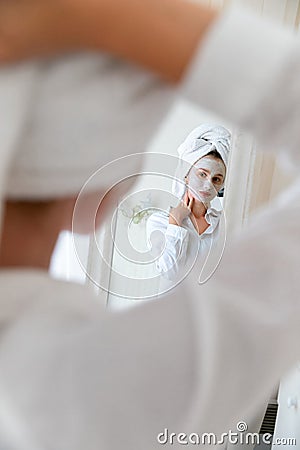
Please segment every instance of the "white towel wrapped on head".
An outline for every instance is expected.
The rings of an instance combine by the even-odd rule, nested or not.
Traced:
[[[30,97],[22,100],[24,112],[19,125],[15,130],[14,142],[10,146],[11,166],[6,186],[6,197],[20,199],[47,199],[76,195],[88,179],[96,170],[115,159],[134,153],[144,152],[153,131],[160,124],[161,116],[167,108],[173,95],[172,91],[147,72],[108,56],[81,54],[76,56],[72,56],[19,66],[0,72],[0,83],[9,84],[12,74],[14,93],[23,88],[30,90]],[[101,178],[94,188],[105,188],[132,172],[133,167],[124,165],[119,165],[119,170],[100,174]],[[24,80],[21,73],[26,70],[32,73]],[[147,119],[144,118],[145,101],[147,105]],[[21,109],[17,103],[15,110]],[[160,114],[156,113],[160,104]],[[0,94],[0,106],[3,99]]]
[[[193,164],[212,151],[215,150],[219,153],[227,169],[231,140],[231,134],[227,129],[220,125],[212,124],[201,124],[192,131],[178,148],[178,152],[180,159],[176,173],[176,177],[173,182],[172,189],[173,194],[180,199],[183,197],[185,190],[185,184],[184,179]]]
[[[174,91],[152,74],[110,56],[97,54],[79,54],[52,59],[20,64],[0,69],[0,214],[4,199],[28,200],[49,200],[57,198],[76,197],[89,178],[90,180],[84,192],[102,192],[118,183],[124,178],[140,172],[143,158],[136,155],[144,152],[154,132],[160,124],[173,99]],[[134,153],[136,158],[121,158]],[[110,165],[111,162],[120,159],[121,163]],[[97,171],[107,165],[107,170]],[[145,104],[147,108],[147,116],[145,119]]]

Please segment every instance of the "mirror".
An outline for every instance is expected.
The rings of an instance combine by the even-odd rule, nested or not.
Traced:
[[[202,123],[213,123],[222,125],[232,132],[232,141],[224,188],[220,196],[215,199],[217,206],[223,210],[221,231],[213,257],[209,258],[203,266],[196,265],[197,281],[206,282],[212,277],[220,262],[226,241],[226,236],[238,230],[246,223],[253,212],[274,197],[286,183],[286,178],[278,169],[277,163],[271,155],[259,153],[252,137],[226,123],[220,118],[212,115],[185,102],[178,102],[164,122],[147,150],[143,167],[139,174],[134,174],[134,185],[120,201],[110,217],[101,227],[94,236],[86,237],[64,233],[58,244],[53,258],[52,271],[56,276],[89,284],[99,295],[99,300],[112,309],[121,309],[134,306],[143,301],[149,301],[166,292],[185,279],[198,261],[199,247],[197,243],[192,249],[189,262],[184,268],[184,272],[174,281],[161,276],[157,268],[158,254],[153,253],[147,234],[147,224],[154,214],[169,214],[170,207],[178,205],[178,200],[172,191],[172,184],[178,169],[177,148],[191,131]]]
[[[196,270],[201,284],[212,276],[218,265],[223,253],[226,236],[226,222],[223,208],[226,197],[227,183],[230,173],[230,163],[227,164],[226,177],[224,164],[213,157],[208,158],[219,170],[217,172],[224,170],[225,187],[222,179],[214,178],[219,185],[215,186],[215,191],[221,191],[210,203],[209,222],[206,230],[197,230],[198,226],[203,226],[203,222],[193,223],[188,216],[183,220],[185,228],[189,234],[189,242],[186,249],[184,240],[173,244],[176,248],[175,256],[185,251],[186,259],[181,259],[177,273],[172,266],[163,273],[159,264],[163,254],[169,251],[166,247],[166,237],[164,231],[169,227],[174,234],[178,226],[168,227],[170,208],[179,205],[179,198],[174,192],[174,177],[180,187],[185,187],[184,174],[191,170],[191,163],[179,161],[177,149],[195,127],[205,123],[218,124],[233,132],[232,127],[219,118],[197,108],[186,102],[178,102],[163,124],[148,149],[143,168],[136,178],[136,183],[127,195],[119,201],[118,206],[111,218],[101,229],[95,239],[95,247],[99,249],[106,245],[104,260],[101,265],[101,281],[96,280],[100,288],[99,295],[111,309],[118,309],[135,305],[142,301],[149,301],[169,291],[186,278],[192,270]],[[191,191],[196,190],[193,186],[191,172],[189,172],[188,186]],[[174,236],[169,236],[169,247],[172,240]],[[203,169],[209,172],[210,164]],[[154,226],[159,221],[157,230]],[[94,251],[94,258],[98,253]],[[202,169],[201,163],[198,169]]]

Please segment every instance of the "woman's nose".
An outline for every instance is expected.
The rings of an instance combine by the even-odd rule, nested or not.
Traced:
[[[213,183],[212,185],[211,180],[207,179],[206,179],[203,184],[203,189],[207,191],[211,190],[213,187]]]

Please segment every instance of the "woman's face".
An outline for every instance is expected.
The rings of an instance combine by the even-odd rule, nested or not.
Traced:
[[[226,169],[223,161],[212,156],[205,156],[195,163],[190,170],[187,181],[190,194],[196,199],[204,203],[208,203],[215,198],[219,190],[223,187],[225,179]]]

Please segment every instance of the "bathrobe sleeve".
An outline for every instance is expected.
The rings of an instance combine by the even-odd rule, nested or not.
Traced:
[[[300,115],[300,85],[299,81],[300,63],[300,39],[292,30],[279,27],[271,21],[264,20],[249,12],[238,8],[232,8],[222,15],[212,28],[204,43],[200,48],[191,65],[189,73],[184,82],[182,92],[184,96],[208,109],[216,112],[223,117],[253,134],[264,148],[278,153],[281,149],[287,158],[292,157],[296,164],[299,164],[300,156],[299,148],[300,142],[300,134],[298,130]]]
[[[161,212],[163,213],[154,213],[147,221],[147,240],[148,246],[152,253],[156,258],[155,264],[158,271],[166,278],[170,280],[175,280],[181,267],[183,266],[186,260],[187,249],[189,238],[189,231],[183,227],[169,224],[169,214]]]
[[[40,286],[32,279],[33,307],[24,307],[24,285],[17,277],[11,284],[20,291],[21,311],[14,323],[1,326],[0,373],[0,434],[10,445],[3,447],[15,450],[119,450],[142,449],[147,450],[160,449],[166,438],[169,442],[171,433],[175,433],[172,448],[179,450],[182,446],[177,439],[187,442],[190,436],[201,441],[203,433],[215,433],[218,440],[230,429],[235,433],[237,423],[252,415],[269,394],[282,375],[300,356],[299,249],[300,183],[274,206],[257,217],[248,228],[247,233],[228,244],[217,273],[208,283],[198,287],[197,279],[188,278],[175,290],[163,297],[122,313],[109,313],[91,306],[89,295],[74,287],[61,289],[54,281]],[[87,305],[86,317],[74,312],[74,304]],[[10,303],[12,296],[9,288],[0,295]],[[285,239],[279,242],[281,231],[285,229]],[[290,201],[294,201],[294,208],[290,208]]]

